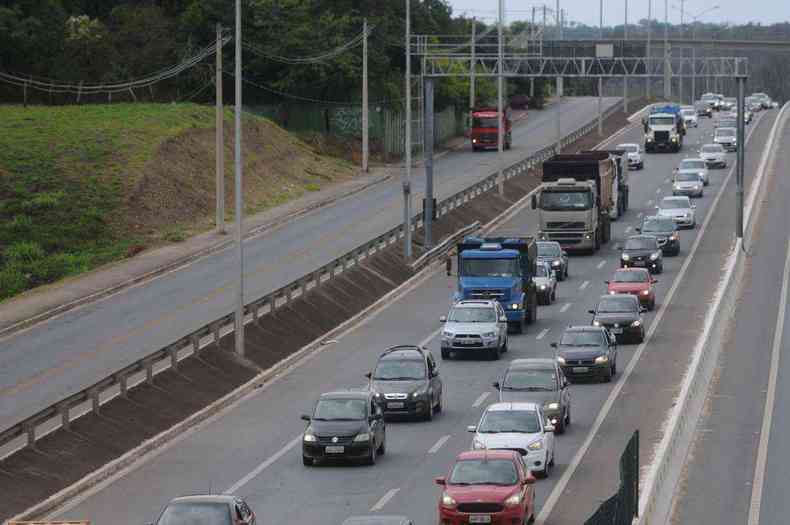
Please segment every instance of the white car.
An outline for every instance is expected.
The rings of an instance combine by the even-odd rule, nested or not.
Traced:
[[[687,128],[694,127],[694,128],[698,127],[698,118],[696,110],[692,108],[688,109],[681,109],[681,115]]]
[[[630,169],[640,170],[644,168],[644,164],[641,152],[641,148],[639,144],[631,143],[619,144],[615,149],[627,151],[626,152]]]
[[[726,152],[721,144],[705,144],[699,151],[700,156],[706,163],[709,168],[715,167],[720,168],[727,168],[727,159]]]
[[[470,426],[467,430],[474,433],[472,449],[506,449],[518,451],[522,456],[526,465],[531,471],[544,477],[548,476],[554,464],[555,445],[554,426],[548,423],[540,405],[529,402],[502,402],[489,405],[483,414],[477,426]]]
[[[676,174],[694,174],[699,176],[705,186],[709,185],[709,174],[706,161],[701,158],[688,158],[681,161],[678,168],[675,171]]]
[[[700,176],[695,173],[676,173],[673,180],[672,193],[674,195],[686,195],[692,197],[702,197],[704,192],[704,185]]]
[[[557,276],[555,271],[551,267],[549,263],[544,261],[538,261],[536,267],[536,273],[533,280],[537,290],[539,304],[549,305],[556,300],[557,282]]]
[[[443,359],[449,359],[454,354],[485,353],[490,359],[498,359],[508,348],[507,320],[503,308],[496,300],[462,300],[453,305],[448,315],[440,317],[440,321],[444,324],[441,337],[441,355]]]
[[[714,139],[714,143],[722,145],[726,151],[736,152],[738,147],[737,140],[737,130],[733,127],[720,127],[715,129]]]
[[[696,224],[695,211],[696,205],[691,202],[689,196],[673,196],[671,197],[664,197],[661,202],[656,208],[658,211],[657,215],[661,217],[668,217],[673,219],[679,227],[695,228]]]

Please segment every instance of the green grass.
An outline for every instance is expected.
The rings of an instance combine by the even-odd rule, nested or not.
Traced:
[[[132,174],[143,167],[163,141],[194,128],[212,128],[214,124],[214,109],[190,104],[116,104],[55,107],[0,106],[0,300],[13,296],[25,290],[94,268],[99,265],[124,257],[127,251],[137,240],[119,227],[116,213]],[[173,232],[170,237],[179,237],[178,232]]]

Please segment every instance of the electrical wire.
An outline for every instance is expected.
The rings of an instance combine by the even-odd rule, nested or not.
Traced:
[[[248,50],[261,57],[270,60],[286,64],[305,64],[320,63],[334,58],[344,53],[349,50],[359,46],[363,41],[365,37],[370,35],[376,26],[370,26],[366,35],[364,30],[349,41],[325,53],[318,55],[299,57],[288,57],[269,53],[251,43],[243,42],[243,47]]]

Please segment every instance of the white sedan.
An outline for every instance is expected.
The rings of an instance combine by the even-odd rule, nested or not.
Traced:
[[[619,144],[615,149],[626,151],[629,167],[631,169],[636,169],[640,170],[644,168],[644,163],[641,154],[641,149],[639,144],[631,143]]]
[[[658,216],[672,218],[679,227],[695,228],[696,224],[695,211],[696,205],[692,203],[688,196],[674,196],[670,197],[664,197],[657,208],[658,212]]]
[[[727,168],[727,154],[723,147],[719,144],[705,144],[699,151],[700,158],[704,160],[709,168]]]

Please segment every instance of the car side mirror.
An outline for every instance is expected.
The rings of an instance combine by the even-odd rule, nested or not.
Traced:
[[[656,209],[660,209],[660,207],[658,206],[653,207]]]
[[[439,319],[440,322],[442,323],[446,323],[447,319],[447,317],[445,316],[441,316]]]
[[[555,349],[558,348],[558,343],[554,342],[553,341],[550,345],[550,347],[555,348]]]
[[[641,233],[642,231],[641,227],[636,227],[635,230],[637,233]]]
[[[369,379],[372,379],[372,374],[373,373],[369,372],[365,374],[365,377]]]
[[[660,281],[656,279],[652,279],[652,283],[655,284],[656,284]]]
[[[568,377],[564,377],[563,380],[562,385],[565,389],[566,388],[570,386],[570,381],[566,378]]]
[[[523,484],[526,485],[531,485],[535,483],[536,482],[536,478],[534,476],[531,471],[529,471],[527,477],[524,479]]]
[[[379,413],[375,413],[371,415],[371,420],[382,420],[383,418],[383,414]]]
[[[692,202],[691,207],[693,209],[695,209],[697,207],[695,203],[694,205]]]
[[[303,414],[302,416],[301,414],[301,419],[305,421],[310,422],[311,421],[311,417],[309,415]]]
[[[476,432],[476,426],[468,426],[467,428],[467,432],[473,433]]]
[[[639,307],[639,312],[642,313],[644,313],[648,311],[646,307],[642,306]]]
[[[605,280],[604,283],[608,285],[609,283],[610,285],[610,281],[609,280]]]
[[[444,486],[446,485],[446,481],[445,477],[437,477],[436,479],[435,477],[435,482],[437,485]]]
[[[497,382],[493,382],[492,385],[495,389],[500,389],[500,384],[497,380]]]
[[[594,315],[595,315],[596,311],[595,313],[595,310],[591,309],[587,311],[589,312],[587,313]]]
[[[562,256],[567,256],[568,254],[567,252],[563,250],[561,253],[562,253]]]
[[[544,432],[549,433],[554,432],[555,430],[555,426],[551,424],[548,424],[544,426]]]
[[[507,321],[507,317],[505,316],[500,316],[499,318],[499,322],[506,323]]]
[[[536,208],[537,210],[537,197],[536,195],[532,195],[531,198],[531,209],[535,210]]]

